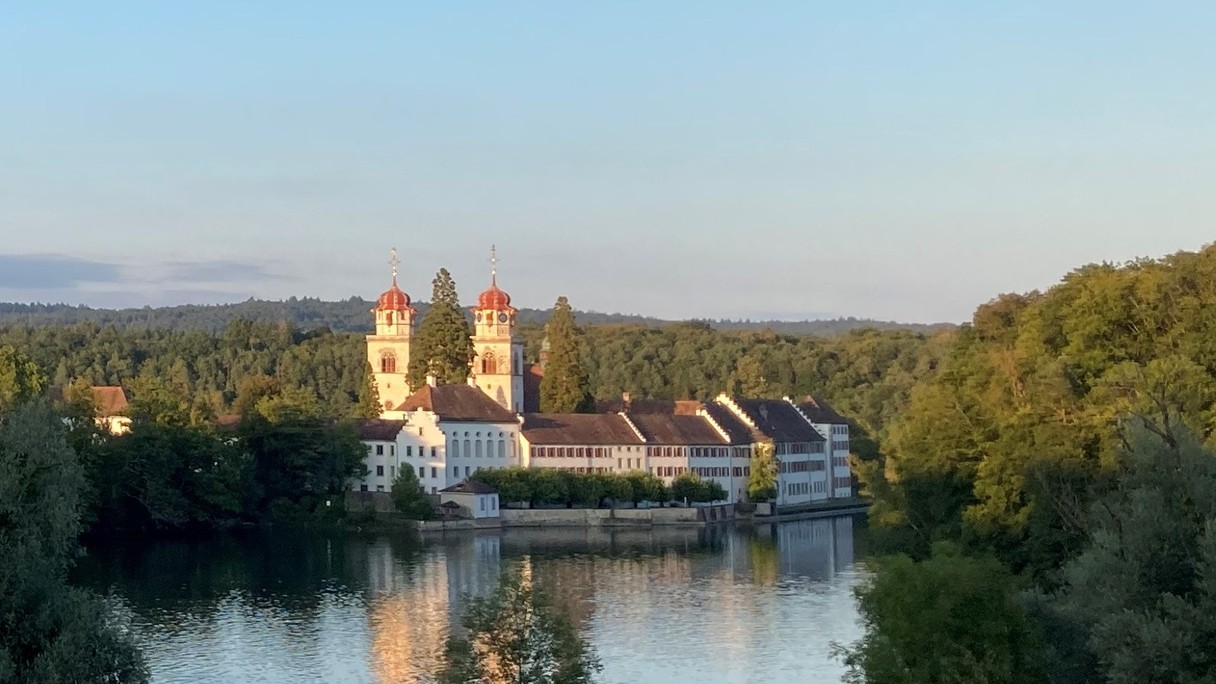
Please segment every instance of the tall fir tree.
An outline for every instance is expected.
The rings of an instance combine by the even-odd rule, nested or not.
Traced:
[[[581,345],[573,311],[565,296],[558,298],[546,328],[550,346],[548,358],[540,387],[540,407],[543,412],[554,413],[589,412],[594,411],[594,399],[591,393],[589,376],[581,363]]]
[[[425,385],[427,373],[434,373],[439,384],[458,384],[466,381],[474,353],[469,323],[460,305],[454,281],[447,269],[440,269],[433,282],[433,292],[429,309],[422,318],[411,351],[408,378],[411,388],[417,389]]]
[[[353,418],[376,418],[380,416],[382,409],[377,388],[375,384],[371,365],[367,362],[364,366],[364,372],[361,379],[356,403],[351,410]]]

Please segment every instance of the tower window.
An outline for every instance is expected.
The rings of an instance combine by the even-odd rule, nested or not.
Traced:
[[[394,353],[390,351],[381,352],[380,361],[380,373],[396,373],[396,357]]]
[[[497,359],[492,351],[487,351],[482,359],[482,373],[490,375],[497,374]]]

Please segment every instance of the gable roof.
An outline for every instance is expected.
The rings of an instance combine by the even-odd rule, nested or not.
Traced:
[[[749,399],[732,397],[733,401],[747,417],[760,435],[775,442],[824,442],[824,438],[799,412],[793,405],[784,400],[762,399]]]
[[[550,445],[638,445],[643,443],[624,417],[618,414],[551,414],[534,413],[525,414],[521,432],[526,439],[533,444]]]
[[[121,386],[90,386],[96,416],[105,418],[122,415],[128,409],[129,403],[124,390]],[[55,401],[65,401],[66,393],[66,387],[55,387],[50,390],[51,399]]]
[[[405,425],[404,421],[377,419],[365,419],[356,422],[356,426],[360,439],[364,441],[395,441],[398,435]]]
[[[648,444],[669,445],[721,445],[729,443],[713,426],[705,417],[690,415],[646,414],[630,414],[629,417],[642,433]]]
[[[754,435],[750,427],[736,416],[727,406],[713,402],[705,403],[703,408],[711,419],[728,434],[730,444],[751,444],[760,436]]]
[[[497,490],[481,482],[466,480],[440,490],[441,493],[460,493],[483,494],[496,494]]]
[[[803,412],[812,423],[823,424],[848,424],[847,420],[839,414],[823,400],[808,394],[798,405],[799,409]]]
[[[412,411],[420,409],[434,413],[442,420],[464,422],[516,422],[516,415],[487,396],[480,388],[466,384],[452,385],[425,386],[415,392],[397,407],[397,411]]]
[[[616,413],[625,412],[632,416],[643,414],[694,415],[702,406],[701,402],[694,400],[676,400],[650,399],[646,398],[636,399],[623,397],[614,399],[596,399],[596,412],[605,413]]]

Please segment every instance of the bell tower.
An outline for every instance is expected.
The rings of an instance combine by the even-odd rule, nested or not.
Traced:
[[[523,410],[523,343],[516,335],[516,309],[511,306],[511,297],[497,286],[497,264],[496,249],[491,247],[491,286],[479,295],[477,307],[473,307],[474,323],[473,343],[475,352],[471,376],[473,382],[489,396],[507,409],[520,414]]]
[[[372,312],[375,320],[375,333],[366,336],[367,356],[373,374],[382,410],[395,410],[410,394],[407,378],[411,341],[416,310],[411,304],[410,297],[397,286],[397,279],[399,262],[395,247],[391,252],[392,283],[390,288],[379,296],[376,307]]]

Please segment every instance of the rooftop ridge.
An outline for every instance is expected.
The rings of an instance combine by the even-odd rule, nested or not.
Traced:
[[[625,412],[621,412],[617,413],[622,417],[633,432],[634,432],[643,444],[647,443],[648,441],[637,425],[633,422]]]

